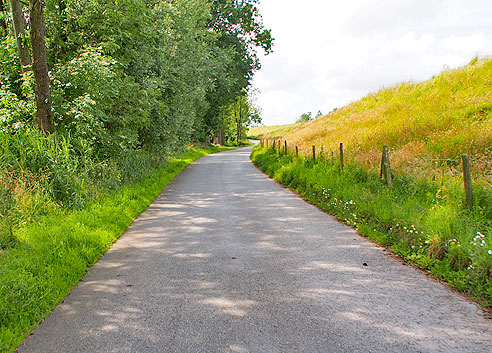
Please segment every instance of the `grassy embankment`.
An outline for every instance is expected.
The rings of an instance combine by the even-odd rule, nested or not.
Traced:
[[[294,124],[274,126],[265,126],[253,127],[249,128],[248,133],[248,138],[254,138],[259,139],[262,137],[275,138],[279,138],[287,134],[296,130],[305,123],[294,123]]]
[[[293,131],[282,136],[291,148],[297,145],[306,157],[296,158],[292,152],[286,156],[258,147],[251,156],[255,164],[277,180],[299,192],[306,198],[355,228],[361,233],[388,247],[407,260],[432,273],[490,308],[492,304],[492,190],[490,180],[492,133],[492,60],[474,60],[469,66],[445,73],[423,83],[404,83],[370,95],[329,115],[305,124]],[[474,208],[468,209],[465,204],[460,159],[461,153],[469,153],[474,167]],[[378,177],[383,144],[390,146],[395,182],[390,188]],[[341,142],[345,143],[347,164],[341,172],[336,150]],[[315,162],[309,156],[313,145],[324,146],[324,155]],[[427,159],[445,159],[440,161]]]
[[[207,154],[223,150],[221,147],[211,149],[192,149],[172,159],[164,166],[154,170],[139,181],[128,184],[119,189],[101,193],[95,200],[88,202],[84,208],[79,210],[59,208],[52,209],[50,214],[39,217],[35,222],[29,222],[15,230],[15,245],[5,249],[0,254],[0,352],[7,352],[14,349],[38,322],[42,320],[68,293],[84,274],[124,231],[135,218],[141,213],[173,178],[191,162]]]

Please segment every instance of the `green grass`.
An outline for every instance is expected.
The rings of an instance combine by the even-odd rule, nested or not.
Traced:
[[[261,136],[253,136],[249,135],[246,137],[250,140],[259,140],[263,137]]]
[[[139,181],[127,185],[117,190],[105,192],[81,210],[53,209],[51,214],[42,216],[34,222],[27,223],[15,231],[15,245],[0,253],[0,352],[11,352],[29,333],[70,291],[85,273],[124,231],[131,223],[153,200],[171,180],[193,161],[209,153],[218,152],[226,149],[214,148],[212,149],[191,149],[171,160],[163,167],[155,170]]]
[[[254,145],[254,144],[247,140],[242,140],[238,141],[232,140],[234,141],[227,141],[225,144],[225,146],[230,147],[248,147]]]
[[[275,151],[258,146],[253,150],[252,160],[263,171],[286,186],[300,193],[303,197],[357,230],[361,234],[391,249],[407,261],[429,272],[448,283],[455,288],[468,294],[485,307],[492,308],[492,194],[486,184],[475,184],[475,205],[471,211],[464,206],[464,194],[461,183],[450,177],[434,181],[414,178],[407,175],[396,174],[394,183],[390,188],[379,178],[379,174],[368,170],[358,163],[350,163],[341,172],[339,162],[324,157],[314,161],[310,158],[297,158],[292,154],[279,156]]]

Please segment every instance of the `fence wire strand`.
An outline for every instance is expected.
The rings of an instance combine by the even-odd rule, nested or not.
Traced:
[[[458,177],[463,176],[462,165],[462,159],[442,158],[411,157],[403,154],[398,151],[392,150],[389,155],[396,157],[394,168],[398,169],[401,168],[410,174],[419,174],[423,173],[427,174],[438,173]],[[472,163],[472,174],[475,180],[483,180],[492,185],[492,161],[479,158],[469,158]],[[319,157],[323,156],[326,158],[334,158],[335,155],[339,157],[339,150],[326,150],[321,145],[320,150]],[[263,146],[267,145],[264,141],[268,141],[268,147],[272,149],[274,140],[277,149],[284,152],[284,146],[279,139],[263,139]],[[365,152],[358,149],[350,151],[345,148],[345,153],[350,153],[352,156],[352,161]],[[379,161],[373,167],[369,164],[375,161],[369,157],[364,163],[370,168],[380,168]],[[288,144],[288,151],[295,151],[294,145]],[[434,168],[428,163],[435,163]]]

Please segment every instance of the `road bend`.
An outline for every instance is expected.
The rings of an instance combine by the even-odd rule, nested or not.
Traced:
[[[337,221],[271,180],[253,166],[249,159],[250,147],[203,157],[184,170],[162,193],[88,273],[69,295],[34,331],[19,348],[19,352],[180,352],[310,352],[460,352],[492,352],[492,323],[479,308],[432,279],[386,255],[385,251],[360,236],[351,228]]]

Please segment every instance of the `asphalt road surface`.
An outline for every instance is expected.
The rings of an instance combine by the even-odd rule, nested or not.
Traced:
[[[90,271],[66,299],[34,332],[18,349],[22,352],[180,352],[379,352],[488,352],[492,352],[492,322],[473,304],[417,271],[387,256],[384,250],[373,245],[352,230],[280,186],[257,170],[249,160],[250,147],[204,157],[185,169],[135,222],[113,247]]]

